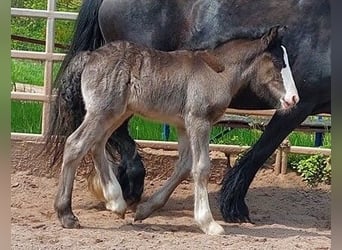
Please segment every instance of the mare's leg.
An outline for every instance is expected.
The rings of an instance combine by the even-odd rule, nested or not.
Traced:
[[[96,138],[102,137],[102,128],[96,124],[100,121],[88,114],[87,113],[84,120],[78,129],[68,137],[65,144],[62,166],[57,194],[55,200],[54,207],[57,213],[59,219],[63,227],[68,228],[76,228],[80,227],[78,219],[72,212],[71,203],[73,184],[77,167],[81,160],[92,146],[94,145]]]
[[[225,221],[238,222],[250,222],[248,207],[245,202],[245,196],[252,181],[257,172],[266,160],[276,149],[289,133],[295,129],[312,111],[313,106],[310,104],[304,104],[300,102],[291,112],[285,113],[276,112],[267,126],[263,134],[257,142],[225,175],[220,195],[220,209]]]
[[[189,139],[186,133],[182,127],[182,129],[178,128],[178,144],[179,158],[174,171],[171,176],[166,182],[162,188],[161,188],[155,193],[145,202],[138,205],[135,216],[135,220],[142,220],[148,217],[156,210],[163,207],[168,200],[170,196],[175,189],[182,181],[188,177],[191,169],[191,164],[192,160]]]
[[[224,228],[214,220],[210,209],[208,195],[207,187],[209,176],[210,167],[209,148],[209,136],[211,127],[209,122],[205,120],[196,118],[195,117],[191,117],[186,120],[186,125],[190,140],[192,155],[192,173],[194,181],[194,196],[195,200],[194,205],[194,214],[195,220],[206,234],[215,235],[224,233]]]
[[[105,153],[105,146],[109,136],[111,135],[113,131],[121,125],[128,116],[125,115],[120,118],[110,122],[113,125],[105,131],[103,138],[97,141],[95,145],[92,148],[92,154],[96,171],[99,176],[105,201],[106,201],[106,208],[112,211],[118,215],[123,218],[127,207],[126,203],[123,197],[122,191],[119,183],[113,171],[112,166]]]
[[[140,156],[137,151],[137,147],[135,141],[131,137],[128,132],[128,118],[111,136],[108,141],[108,144],[117,149],[121,157],[121,161],[118,169],[118,173],[117,177],[121,186],[123,193],[124,198],[128,204],[136,203],[140,201],[143,191],[144,187],[145,169]],[[107,147],[107,152],[112,149]]]

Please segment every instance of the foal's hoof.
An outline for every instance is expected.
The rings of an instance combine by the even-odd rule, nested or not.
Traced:
[[[213,221],[214,222],[211,222],[207,228],[202,228],[202,229],[206,234],[211,235],[221,235],[225,234],[224,228],[219,224],[217,222]]]
[[[153,211],[151,211],[151,210],[147,205],[146,207],[146,203],[142,203],[138,205],[136,211],[134,219],[134,221],[141,221],[149,217]]]
[[[79,229],[81,227],[79,221],[77,217],[73,215],[66,215],[68,216],[64,216],[60,218],[60,222],[61,222],[63,228],[74,229]]]

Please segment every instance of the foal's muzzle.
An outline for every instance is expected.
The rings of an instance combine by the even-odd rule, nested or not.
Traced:
[[[284,97],[280,99],[281,104],[283,109],[286,109],[291,108],[296,105],[299,101],[300,99],[298,95],[296,94],[292,94],[294,95],[287,95]]]

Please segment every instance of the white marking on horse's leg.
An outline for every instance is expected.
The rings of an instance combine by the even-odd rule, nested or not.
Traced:
[[[285,47],[282,44],[281,48],[283,49],[283,58],[285,63],[285,67],[281,69],[281,74],[283,79],[284,85],[286,92],[285,96],[283,99],[285,100],[281,100],[282,103],[287,105],[292,106],[299,102],[299,96],[292,73],[288,58],[288,55]],[[286,103],[283,102],[285,101]]]
[[[59,185],[56,197],[54,206],[57,213],[58,217],[61,222],[62,226],[68,228],[78,228],[79,224],[78,220],[72,211],[71,203],[73,184],[77,167],[84,156],[88,151],[93,144],[96,137],[97,132],[93,126],[94,124],[91,117],[86,116],[83,122],[79,128],[72,134],[68,138],[66,142],[63,154],[63,160],[60,178],[59,179]]]
[[[199,225],[203,232],[212,235],[223,234],[224,230],[222,226],[217,223],[213,218],[210,208],[207,187],[208,181],[210,168],[209,147],[209,143],[210,123],[204,120],[200,120],[196,119],[198,120],[188,123],[188,132],[190,136],[190,140],[193,160],[192,168],[192,172],[194,181],[194,216],[195,220]],[[196,124],[192,126],[192,124]]]
[[[124,199],[121,187],[112,169],[108,159],[106,158],[105,147],[107,141],[111,134],[132,114],[126,113],[118,117],[110,117],[106,123],[112,124],[110,128],[106,129],[103,137],[92,149],[93,156],[95,168],[96,168],[100,177],[103,193],[106,204],[106,208],[112,211],[118,215],[123,218],[127,208],[127,205]]]
[[[127,208],[127,205],[123,197],[121,187],[118,181],[110,168],[109,169],[109,178],[108,182],[104,186],[104,196],[106,200],[106,207],[107,209],[112,211],[117,214],[123,219]]]
[[[200,228],[207,234],[212,235],[224,234],[224,230],[222,226],[217,223],[213,218],[210,208],[209,203],[207,187],[209,173],[207,173],[210,163],[209,159],[206,155],[202,154],[197,164],[194,161],[193,166],[194,188],[195,199],[194,208],[194,213],[195,221],[199,224]]]
[[[178,142],[179,158],[174,170],[170,178],[166,182],[162,188],[161,188],[155,193],[145,202],[138,205],[135,216],[135,220],[142,220],[148,217],[155,211],[160,208],[164,206],[175,189],[181,182],[189,176],[191,168],[192,162],[191,151],[188,137],[184,129],[178,129]]]
[[[100,143],[95,144],[92,150],[94,164],[97,172],[100,178],[100,182],[107,209],[112,211],[118,215],[123,218],[126,211],[127,206],[125,201],[123,198],[122,191],[119,183],[115,176],[110,164],[106,158],[105,151],[106,137]]]

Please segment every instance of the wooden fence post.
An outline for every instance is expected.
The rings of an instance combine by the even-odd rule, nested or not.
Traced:
[[[275,173],[277,175],[282,174],[286,174],[287,170],[288,155],[290,151],[291,147],[290,141],[289,140],[287,136],[280,145],[276,151]]]
[[[277,150],[276,149],[276,154],[275,169],[275,174],[278,175],[280,174],[281,170],[281,162],[282,154],[282,150],[279,146]]]

